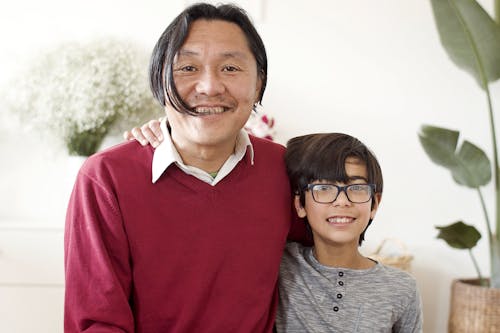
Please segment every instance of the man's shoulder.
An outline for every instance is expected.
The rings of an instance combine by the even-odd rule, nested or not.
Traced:
[[[268,139],[261,138],[250,135],[249,134],[250,140],[255,150],[260,150],[274,152],[283,154],[286,148],[281,144],[271,141]]]
[[[127,141],[105,149],[94,154],[87,158],[87,159],[82,167],[82,171],[89,173],[94,173],[104,169],[109,171],[118,170],[129,169],[139,165],[150,167],[152,161],[153,151],[152,146],[141,146],[137,141]]]

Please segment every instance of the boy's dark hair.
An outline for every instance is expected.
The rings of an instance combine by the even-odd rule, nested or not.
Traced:
[[[180,97],[174,82],[172,64],[177,53],[185,41],[189,32],[189,28],[193,22],[200,19],[209,20],[220,20],[233,23],[239,26],[245,35],[248,43],[249,48],[255,58],[257,66],[257,72],[262,82],[258,101],[261,105],[267,82],[267,57],[264,45],[262,40],[247,14],[243,9],[231,4],[225,4],[216,6],[205,3],[198,3],[187,8],[174,19],[162,34],[154,47],[150,61],[149,71],[150,85],[153,94],[162,106],[166,106],[167,101],[179,112],[196,115],[184,101]]]
[[[367,169],[368,183],[375,183],[375,193],[382,193],[383,187],[383,179],[380,166],[374,154],[359,140],[349,135],[341,133],[321,133],[305,135],[293,138],[288,141],[285,158],[288,174],[294,194],[299,195],[301,204],[305,206],[305,189],[308,184],[318,180],[347,183],[349,179],[346,173],[345,164],[346,159],[350,157],[355,157],[365,164]],[[367,228],[371,223],[372,219],[359,237],[359,245],[361,245]],[[305,222],[310,231],[310,226],[306,217]],[[374,204],[374,199],[372,199],[372,208]]]

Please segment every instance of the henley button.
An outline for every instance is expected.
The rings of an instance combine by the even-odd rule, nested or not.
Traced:
[[[338,275],[341,277],[343,277],[344,273],[343,272],[339,272]]]
[[[342,294],[338,293],[340,294],[337,294],[337,298],[340,299],[342,298]]]
[[[339,311],[339,307],[338,306],[334,306],[333,309],[336,313],[337,312]]]

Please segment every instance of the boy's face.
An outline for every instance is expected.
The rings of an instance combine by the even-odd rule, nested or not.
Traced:
[[[326,204],[314,201],[311,190],[305,192],[305,206],[301,205],[299,197],[295,196],[295,205],[298,215],[303,218],[307,216],[308,221],[312,229],[315,246],[328,245],[337,247],[340,246],[350,246],[357,248],[360,234],[364,231],[368,224],[369,220],[374,218],[380,198],[380,194],[375,194],[372,199],[364,203],[353,203],[348,200],[345,192],[341,192],[333,203]],[[341,183],[335,183],[335,185],[343,186],[353,184],[368,184],[366,165],[357,158],[351,157],[346,159],[345,170],[350,180],[347,184]],[[312,183],[332,183],[327,181],[316,181]],[[374,201],[373,208],[371,202]]]

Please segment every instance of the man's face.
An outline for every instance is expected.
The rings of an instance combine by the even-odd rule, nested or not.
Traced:
[[[166,111],[172,131],[172,137],[177,147],[181,150],[190,146],[215,147],[234,145],[238,133],[246,122],[258,98],[261,85],[261,81],[257,74],[256,61],[247,44],[246,36],[236,24],[219,20],[210,21],[201,19],[192,23],[186,40],[176,55],[173,65],[174,81],[180,96],[193,111],[198,112],[198,117],[177,112],[170,106],[166,106]]]

